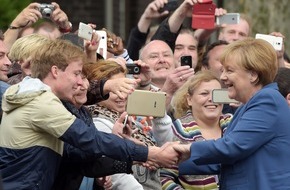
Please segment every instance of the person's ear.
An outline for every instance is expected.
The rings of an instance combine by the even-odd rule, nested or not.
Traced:
[[[54,64],[51,68],[51,73],[54,79],[55,78],[58,76],[59,72],[59,70],[57,66],[55,65]]]
[[[192,106],[192,99],[191,101],[192,97],[187,93],[186,97],[187,101],[187,104],[190,106]]]
[[[250,82],[252,83],[256,83],[254,82],[258,81],[258,74],[255,72],[254,71],[250,71]]]

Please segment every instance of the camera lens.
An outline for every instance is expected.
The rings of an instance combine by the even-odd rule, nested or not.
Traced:
[[[139,67],[134,67],[134,71],[135,73],[139,73]]]

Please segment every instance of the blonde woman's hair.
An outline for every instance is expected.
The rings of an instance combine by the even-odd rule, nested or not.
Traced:
[[[187,95],[192,96],[196,88],[198,88],[202,82],[208,82],[214,80],[220,82],[220,81],[211,70],[205,70],[204,71],[200,71],[198,72],[193,76],[188,79],[175,93],[171,103],[172,105],[174,110],[174,114],[175,118],[179,118],[186,115],[187,111],[192,109],[191,108],[187,102]]]
[[[48,42],[49,40],[49,38],[45,36],[37,34],[29,34],[31,35],[24,36],[16,40],[13,44],[11,48],[8,56],[11,60],[16,61],[22,61],[27,59],[31,56],[34,51],[38,51],[40,46]]]
[[[257,73],[258,77],[256,81],[254,81],[255,85],[260,85],[264,86],[272,82],[276,75],[278,68],[277,56],[275,51],[271,44],[261,39],[247,38],[243,40],[236,41],[226,46],[220,59],[221,63],[225,66],[230,64],[234,64],[247,71],[251,71]]]

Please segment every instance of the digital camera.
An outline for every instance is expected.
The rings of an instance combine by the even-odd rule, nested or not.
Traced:
[[[141,72],[141,66],[140,66],[136,64],[126,64],[127,70],[128,70],[128,74],[133,74],[134,75],[142,73]]]
[[[43,18],[47,18],[49,19],[51,15],[54,10],[54,6],[50,4],[40,4],[39,10],[42,15]]]

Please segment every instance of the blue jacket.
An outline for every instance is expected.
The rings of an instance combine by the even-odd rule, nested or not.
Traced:
[[[221,177],[220,185],[222,190],[270,190],[277,189],[282,190],[290,189],[290,166],[289,162],[290,156],[290,127],[289,123],[290,113],[289,108],[285,101],[284,97],[280,94],[276,82],[266,86],[258,92],[244,105],[238,109],[224,135],[222,139],[191,143],[191,155],[190,159],[194,164],[201,165],[212,164],[210,169],[205,166],[203,169],[213,172],[216,172],[218,168],[216,164],[222,163],[220,171]],[[186,172],[183,165],[180,172],[184,174]],[[186,164],[193,169],[193,168],[187,160]]]

